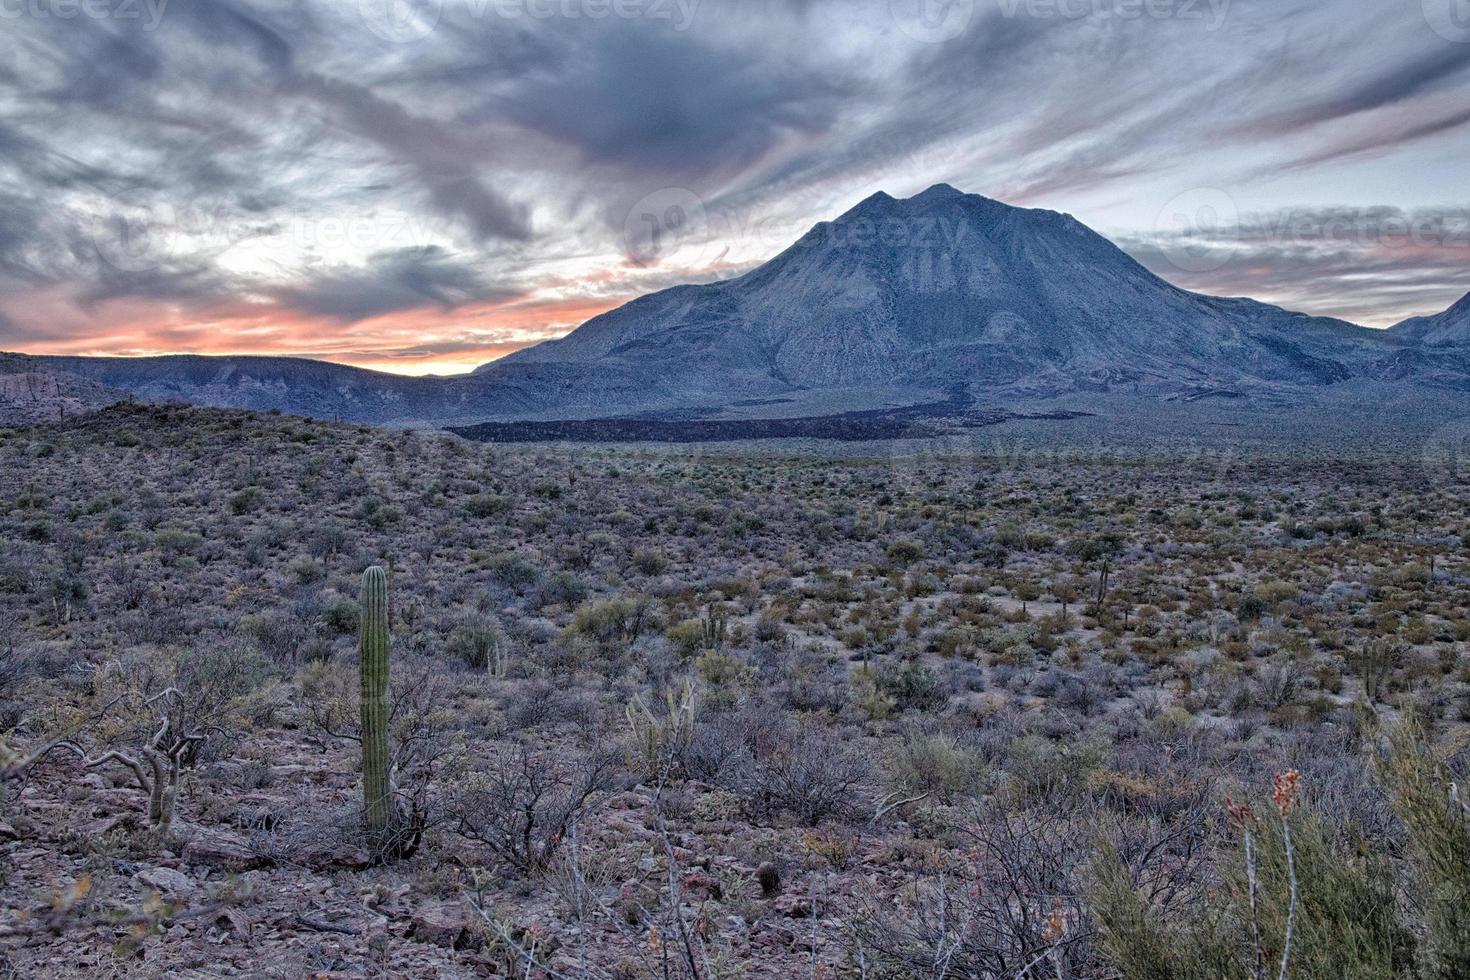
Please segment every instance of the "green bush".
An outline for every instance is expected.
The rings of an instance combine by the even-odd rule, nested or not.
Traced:
[[[328,627],[340,634],[354,634],[358,631],[360,622],[360,607],[357,601],[347,596],[340,596],[325,609],[323,616],[324,621]]]
[[[989,767],[981,755],[974,750],[962,747],[951,737],[943,735],[911,735],[889,753],[889,773],[898,790],[908,796],[926,795],[941,803],[952,805],[957,797],[977,795],[982,789],[989,774]]]
[[[923,545],[916,541],[904,540],[890,543],[885,549],[885,553],[889,560],[899,565],[908,564],[917,561],[923,557],[924,551]]]

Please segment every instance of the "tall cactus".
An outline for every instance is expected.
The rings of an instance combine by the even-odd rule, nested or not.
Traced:
[[[383,568],[375,566],[364,571],[360,595],[361,616],[360,643],[362,752],[365,817],[369,831],[379,833],[388,832],[392,814],[388,739],[389,711],[387,695],[389,676],[389,634],[387,576]]]

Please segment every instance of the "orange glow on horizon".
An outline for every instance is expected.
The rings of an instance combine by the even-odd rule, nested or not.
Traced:
[[[59,295],[34,295],[0,313],[18,322],[45,322],[49,335],[21,345],[29,355],[136,357],[182,354],[299,357],[412,376],[461,374],[545,340],[561,337],[586,321],[626,302],[632,296],[520,299],[453,309],[424,308],[400,311],[352,323],[307,315],[277,304],[238,302],[202,310],[188,310],[125,300],[113,301],[82,316]]]

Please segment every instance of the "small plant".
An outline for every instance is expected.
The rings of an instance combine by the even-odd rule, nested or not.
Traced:
[[[1357,675],[1362,684],[1364,697],[1370,704],[1378,702],[1385,685],[1392,672],[1402,666],[1406,651],[1404,644],[1386,637],[1366,641],[1362,646],[1346,655],[1350,667]]]

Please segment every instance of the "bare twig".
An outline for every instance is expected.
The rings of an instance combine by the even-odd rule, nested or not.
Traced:
[[[929,797],[931,793],[927,792],[918,796],[906,799],[893,799],[900,794],[894,793],[887,796],[881,801],[869,823],[869,827],[877,825],[888,814],[901,807],[921,802]]]

